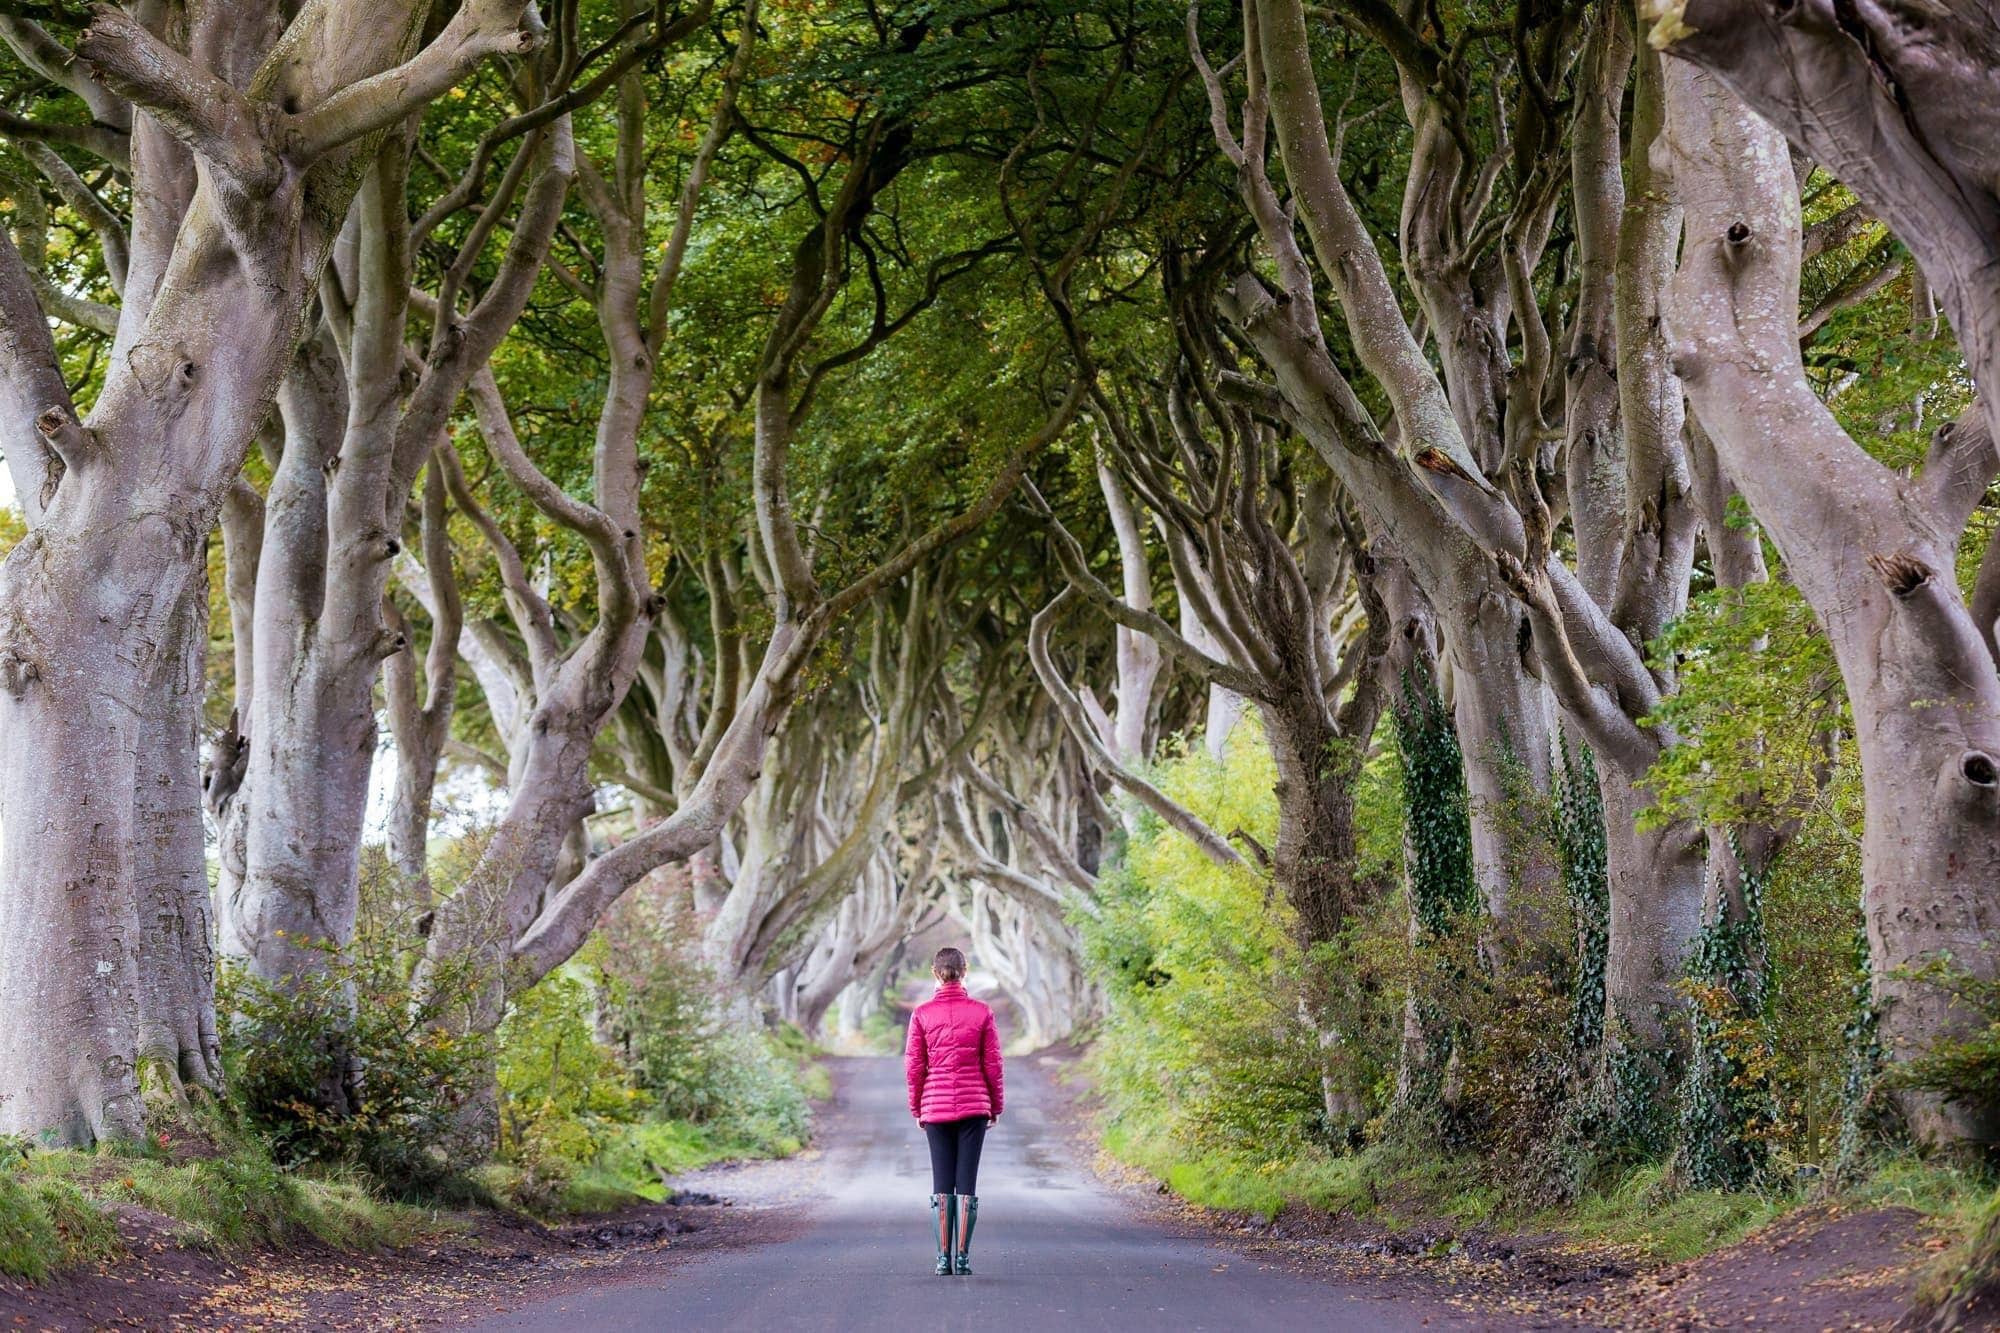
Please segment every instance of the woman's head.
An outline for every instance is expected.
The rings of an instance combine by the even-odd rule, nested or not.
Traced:
[[[965,956],[962,951],[954,947],[947,946],[939,949],[933,957],[933,974],[939,982],[950,982],[963,980],[967,966]]]

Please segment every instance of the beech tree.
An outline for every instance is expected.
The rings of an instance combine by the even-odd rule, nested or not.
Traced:
[[[1219,146],[1238,171],[1237,186],[1264,242],[1277,258],[1278,293],[1248,272],[1218,299],[1274,375],[1287,412],[1356,499],[1383,526],[1409,535],[1400,545],[1437,617],[1457,720],[1473,790],[1476,857],[1490,912],[1504,913],[1512,876],[1549,878],[1548,855],[1510,834],[1508,772],[1518,765],[1532,789],[1546,790],[1550,746],[1545,692],[1521,663],[1516,605],[1461,502],[1465,495],[1429,478],[1462,478],[1481,501],[1496,492],[1485,476],[1519,453],[1523,440],[1506,436],[1501,411],[1501,363],[1512,302],[1497,253],[1471,244],[1500,165],[1468,158],[1451,134],[1442,108],[1412,84],[1409,109],[1419,135],[1412,175],[1432,183],[1406,193],[1406,244],[1427,247],[1416,269],[1446,372],[1434,371],[1401,308],[1368,226],[1339,178],[1331,127],[1322,110],[1303,11],[1297,5],[1244,7],[1244,101],[1239,135],[1221,78],[1199,54]],[[1331,357],[1318,322],[1314,274],[1265,168],[1272,145],[1283,164],[1301,224],[1344,316],[1352,352],[1386,397],[1393,419],[1393,449]],[[1546,235],[1546,204],[1529,199],[1517,241]],[[1523,550],[1521,533],[1491,534],[1500,543]]]
[[[243,748],[240,787],[228,795],[212,780],[208,797],[226,824],[219,900],[223,949],[244,956],[253,973],[275,981],[320,964],[350,937],[356,909],[363,816],[376,747],[375,691],[379,665],[393,659],[404,673],[414,642],[386,599],[414,484],[446,428],[448,414],[525,307],[559,223],[576,158],[568,108],[584,100],[580,91],[581,57],[571,30],[522,73],[518,120],[484,139],[468,176],[413,220],[407,212],[415,145],[406,134],[385,140],[360,191],[349,253],[336,253],[322,303],[326,328],[308,341],[278,400],[285,434],[264,512],[254,603],[235,625],[236,644],[252,649],[240,735],[224,738]],[[419,314],[431,327],[424,353],[409,345],[416,258],[461,202],[476,198],[481,208]],[[462,315],[458,307],[482,250],[517,196],[521,203],[502,262]],[[519,132],[515,157],[490,196],[475,178],[502,135]],[[397,838],[406,871],[423,846],[406,816]],[[398,709],[400,738],[423,753],[412,713]],[[426,483],[427,505],[441,505],[446,483],[434,467]],[[673,32],[662,32],[615,54],[626,64]],[[405,796],[405,811],[429,813],[428,789]],[[433,637],[449,646],[457,632],[441,613]],[[442,698],[442,652],[431,655]],[[448,609],[454,593],[440,588],[433,600]],[[449,575],[446,563],[432,559],[433,576]],[[443,518],[430,514],[433,542]],[[398,697],[416,687],[397,680]]]
[[[771,739],[799,694],[807,670],[832,627],[974,532],[1001,508],[1040,451],[1064,432],[1082,402],[1082,386],[1043,378],[1030,393],[1033,417],[961,508],[891,547],[891,553],[848,574],[845,585],[827,589],[795,511],[789,467],[794,444],[840,372],[875,354],[934,305],[947,287],[1008,245],[1006,233],[940,246],[929,262],[911,266],[910,288],[899,303],[884,278],[867,224],[894,196],[912,163],[930,155],[905,114],[898,87],[839,124],[840,152],[817,174],[749,122],[743,133],[751,148],[800,181],[810,222],[791,245],[783,300],[763,335],[746,395],[754,423],[749,477],[756,531],[746,563],[765,584],[772,625],[753,670],[732,672],[734,696],[719,695],[670,813],[595,859],[565,885],[551,884],[542,872],[520,880],[500,914],[502,938],[512,938],[507,985],[527,985],[575,952],[606,908],[642,876],[710,849],[757,782]],[[1122,146],[1098,196],[1096,218],[1064,238],[1056,270],[1071,271],[1109,223],[1146,156],[1150,140],[1143,134]],[[923,65],[929,26],[920,21],[900,29],[879,21],[868,36],[874,50],[905,54]],[[858,332],[845,343],[828,315],[858,280],[866,280]],[[757,937],[729,924],[748,895],[733,909],[724,896],[715,928],[740,950]],[[1058,158],[1071,161],[1100,149],[1088,139],[1059,146]],[[1038,216],[1049,204],[1038,201],[1016,206],[1012,224]],[[1038,139],[1033,129],[1004,159],[1017,162]],[[935,59],[948,65],[962,48],[949,41]],[[953,32],[955,40],[978,40],[977,34]],[[433,952],[451,947],[434,934]],[[490,1007],[480,1021],[498,1021]]]
[[[0,971],[2,1129],[73,1143],[142,1132],[141,1069],[159,1086],[211,1085],[218,1078],[195,747],[204,581],[203,542],[286,373],[327,256],[382,137],[492,55],[532,53],[544,37],[535,9],[512,0],[464,4],[426,43],[429,6],[331,2],[284,17],[278,6],[202,6],[157,16],[161,31],[121,9],[100,8],[70,50],[27,20],[10,20],[9,40],[29,66],[49,71],[91,105],[129,104],[130,133],[90,136],[129,164],[131,208],[116,334],[104,384],[86,413],[71,400],[23,263],[10,242],[0,254],[7,402],[6,458],[31,529],[0,568],[0,615],[11,628],[0,720],[0,831],[8,962]],[[59,1033],[19,1017],[50,1015]]]
[[[927,929],[959,931],[1018,1004],[1026,1041],[1057,1040],[1091,1019],[1159,1021],[1137,989],[1177,984],[1105,956],[1156,931],[1134,868],[1163,848],[1260,953],[1259,1054],[1285,1064],[1284,1105],[1319,1145],[1359,1141],[1387,1104],[1486,1114],[1462,1074],[1506,1048],[1476,1030],[1494,996],[1573,1009],[1562,1038],[1520,1037],[1576,1129],[1688,1150],[1743,1127],[1686,1112],[1705,1087],[1763,1097],[1762,1069],[1717,1032],[1779,1060],[1759,902],[1801,843],[1858,840],[1861,868],[1821,896],[1866,917],[1879,1028],[1900,1060],[1977,1030],[1938,979],[2000,968],[2000,568],[1993,376],[1995,201],[1976,93],[1997,43],[1983,13],[1695,0],[1423,11],[1373,4],[718,5],[198,3],[0,15],[10,106],[0,108],[0,437],[25,528],[0,574],[0,1128],[64,1144],[130,1137],[277,1024],[217,1020],[218,961],[273,1005],[306,998],[350,1032],[377,801],[410,1013],[488,1044],[634,888],[663,972],[709,971],[731,1020],[860,1030]],[[1926,1145],[2000,1138],[1992,1097],[1903,1096]],[[462,1149],[492,1146],[498,1081],[468,1090]],[[365,1060],[316,1089],[336,1116],[364,1105]],[[466,826],[437,797],[473,776],[491,788]],[[1267,772],[1248,804],[1189,778]],[[1721,715],[1747,696],[1800,734]]]
[[[1506,774],[1537,783],[1552,741],[1525,728],[1545,689],[1558,721],[1594,753],[1609,855],[1610,914],[1604,1026],[1611,1048],[1639,1054],[1656,1082],[1672,1078],[1672,1025],[1689,951],[1701,922],[1741,915],[1739,851],[1761,872],[1782,840],[1748,811],[1739,830],[1708,829],[1690,816],[1656,817],[1648,774],[1681,739],[1658,715],[1677,687],[1674,665],[1647,652],[1683,609],[1701,544],[1735,586],[1762,576],[1754,538],[1728,526],[1726,477],[1700,465],[1700,443],[1685,433],[1681,395],[1659,323],[1680,230],[1679,209],[1647,160],[1661,105],[1658,56],[1634,53],[1631,23],[1616,5],[1524,20],[1504,101],[1474,96],[1476,38],[1452,48],[1385,11],[1354,11],[1341,24],[1391,57],[1411,138],[1396,254],[1419,313],[1405,317],[1396,282],[1339,170],[1346,122],[1328,126],[1317,94],[1305,11],[1283,4],[1246,7],[1240,135],[1222,75],[1207,63],[1195,12],[1188,27],[1222,150],[1240,168],[1236,185],[1275,263],[1276,287],[1253,271],[1238,278],[1222,305],[1277,380],[1242,386],[1307,434],[1379,531],[1393,532],[1440,630],[1444,690],[1452,701],[1472,787],[1474,832],[1491,912],[1507,877],[1538,874],[1531,844],[1495,863],[1497,829],[1523,830]],[[1387,414],[1379,421],[1342,367],[1350,356],[1379,387]],[[1327,339],[1316,314],[1322,284],[1339,304],[1347,344]],[[1559,222],[1570,232],[1561,279],[1543,277]],[[1264,162],[1271,134],[1292,198],[1284,201]],[[1522,700],[1498,704],[1485,697],[1511,678]],[[1548,91],[1562,85],[1574,93],[1559,109]]]
[[[1984,413],[1973,411],[1939,427],[1921,472],[1900,476],[1864,453],[1810,390],[1798,352],[1798,292],[1801,239],[1797,179],[1783,137],[1715,78],[1677,60],[1669,63],[1664,145],[1687,216],[1688,240],[1674,281],[1671,323],[1675,359],[1693,406],[1723,463],[1785,556],[1786,566],[1824,625],[1848,688],[1870,815],[1863,836],[1863,897],[1882,1032],[1893,1053],[1905,1058],[1965,1021],[1940,989],[1911,975],[1912,968],[1939,957],[1990,976],[1993,932],[2000,923],[2000,804],[1996,804],[2000,685],[1987,633],[1973,621],[1952,573],[1968,517],[1999,468]],[[1992,1104],[1908,1097],[1914,1127],[1925,1141],[1991,1143],[2000,1131]]]

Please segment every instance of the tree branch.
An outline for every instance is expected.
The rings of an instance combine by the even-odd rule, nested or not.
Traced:
[[[538,49],[547,33],[531,0],[464,0],[438,36],[408,61],[340,89],[314,107],[291,117],[287,126],[288,150],[296,162],[310,163],[332,151],[399,122],[447,91],[483,60],[494,55],[523,55]]]
[[[274,109],[250,99],[161,40],[135,18],[110,5],[98,5],[75,50],[99,81],[143,108],[187,148],[243,190],[271,189],[282,171],[267,132],[267,119]]]
[[[1048,646],[1050,625],[1074,589],[1065,587],[1031,622],[1028,644],[1031,663],[1043,687],[1054,702],[1071,735],[1097,766],[1114,782],[1188,838],[1213,862],[1223,866],[1242,864],[1242,857],[1198,816],[1116,761],[1097,737],[1083,713],[1082,704],[1055,667]]]

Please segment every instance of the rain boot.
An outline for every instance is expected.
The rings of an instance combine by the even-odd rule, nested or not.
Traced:
[[[978,1197],[971,1195],[958,1195],[957,1198],[962,1207],[962,1214],[959,1225],[955,1263],[956,1274],[968,1276],[971,1272],[969,1261],[969,1248],[975,1225],[978,1207]]]
[[[953,1271],[953,1243],[957,1213],[954,1194],[943,1193],[930,1196],[933,1215],[933,1235],[937,1245],[935,1271],[936,1275],[951,1275]]]

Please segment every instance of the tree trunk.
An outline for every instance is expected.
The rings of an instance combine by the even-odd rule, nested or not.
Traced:
[[[265,543],[258,567],[252,696],[245,727],[250,753],[238,802],[244,806],[245,857],[241,880],[224,886],[222,947],[265,981],[282,982],[323,969],[350,941],[357,911],[360,841],[376,738],[371,685],[379,645],[348,643],[340,626],[326,624],[329,576],[327,492],[347,413],[340,363],[328,334],[309,340],[280,396],[287,442],[265,503]],[[347,658],[367,654],[366,672],[353,670]],[[380,541],[364,558],[388,559]]]
[[[198,774],[207,624],[205,588],[198,588],[178,609],[160,660],[164,677],[158,688],[159,712],[150,722],[137,762],[135,867],[138,910],[138,968],[139,990],[138,1069],[143,1090],[174,1096],[180,1087],[220,1088],[222,1073],[214,996],[215,968],[210,893],[204,854]]]
[[[1611,1050],[1632,1050],[1653,1061],[1663,1057],[1671,1042],[1670,1016],[1685,1003],[1680,991],[1688,951],[1700,927],[1708,859],[1706,834],[1701,827],[1681,819],[1654,830],[1640,827],[1640,816],[1652,803],[1650,793],[1600,759],[1600,787],[1605,825],[1608,880],[1611,886],[1605,980],[1605,1035]]]
[[[0,937],[7,955],[0,969],[1,1132],[24,1134],[58,1146],[140,1137],[145,1127],[137,1061],[158,1058],[168,1070],[213,1074],[205,912],[194,916],[189,887],[206,882],[201,860],[191,724],[198,702],[188,669],[200,639],[201,539],[192,529],[159,521],[132,523],[121,512],[133,496],[102,474],[97,485],[73,475],[63,485],[64,529],[33,531],[0,567],[0,604],[10,628],[0,687],[0,883]]]
[[[1520,611],[1497,583],[1476,588],[1469,597],[1445,598],[1438,619],[1448,693],[1464,759],[1472,808],[1473,852],[1488,915],[1497,920],[1510,914],[1517,899],[1546,902],[1556,880],[1555,860],[1533,814],[1538,795],[1548,791],[1551,737],[1544,689],[1522,666]]]
[[[1945,991],[1908,975],[1907,969],[1941,958],[1988,978],[1999,964],[1990,945],[2000,932],[2000,676],[1954,579],[1956,541],[1991,472],[1992,443],[1974,411],[1940,429],[1924,471],[1914,480],[1892,473],[1856,447],[1807,385],[1798,349],[1799,201],[1785,141],[1711,77],[1677,61],[1669,63],[1666,145],[1687,215],[1687,238],[1670,313],[1680,369],[1695,411],[1730,475],[1785,556],[1788,569],[1829,635],[1855,720],[1868,818],[1862,839],[1863,897],[1884,1044],[1903,1059],[1974,1021]],[[2000,1143],[2000,1104],[1906,1096],[1904,1106],[1921,1141]]]
[[[1338,737],[1316,705],[1294,710],[1261,706],[1268,743],[1277,771],[1278,826],[1270,873],[1295,913],[1295,933],[1306,980],[1300,1008],[1321,1049],[1323,1107],[1329,1125],[1337,1132],[1355,1132],[1366,1117],[1366,1101],[1351,1061],[1341,1059],[1347,1042],[1343,1019],[1349,1010],[1323,964],[1310,956],[1317,947],[1333,942],[1361,904],[1365,886],[1358,882],[1353,787],[1367,743],[1366,737]]]

